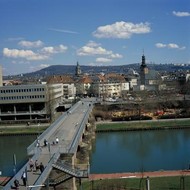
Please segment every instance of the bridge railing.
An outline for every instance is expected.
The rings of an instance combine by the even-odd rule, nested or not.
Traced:
[[[48,182],[49,184],[49,182],[47,178],[49,174],[51,172],[52,168],[52,164],[57,161],[60,156],[60,153],[58,152],[54,154],[51,158],[44,170],[42,174],[39,176],[34,184],[34,185],[28,187],[29,189],[30,190],[39,190],[43,187],[41,186],[49,186]],[[44,183],[46,179],[47,179],[47,184],[44,184]]]
[[[28,170],[29,163],[27,162],[16,174],[13,178],[12,176],[12,178],[3,188],[3,190],[8,190],[12,189],[11,186],[14,186],[14,180],[17,179],[17,180],[21,179],[21,177],[24,171],[27,173],[27,168]],[[33,155],[32,160],[36,160],[38,159],[41,152],[41,151],[42,150],[38,149],[34,156]]]
[[[35,140],[27,149],[27,153],[28,155],[32,155],[35,154],[37,147],[38,149],[37,144],[37,140],[42,141],[44,140],[42,139],[46,139],[46,140],[51,136],[51,132],[56,130],[63,122],[66,117],[67,113],[66,112],[63,114],[55,121],[39,136],[38,139]],[[69,110],[69,112],[72,112],[75,108],[79,106],[80,102],[77,102],[76,104],[72,106]]]
[[[83,165],[85,164],[79,165],[78,163],[77,166],[66,162],[66,161],[63,160],[59,160],[55,163],[53,163],[53,167],[65,172],[65,173],[69,174],[74,177],[83,178],[87,178],[89,174],[89,165],[87,164]],[[81,168],[79,167],[82,166]]]
[[[68,152],[73,153],[75,153],[77,148],[82,134],[85,126],[87,122],[89,117],[89,113],[91,112],[93,107],[92,104],[89,104],[88,110],[87,111],[81,123],[79,128],[78,129],[75,134],[75,136],[72,142],[71,141],[70,149],[69,147]]]

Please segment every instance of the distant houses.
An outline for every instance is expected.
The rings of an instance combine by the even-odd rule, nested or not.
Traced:
[[[148,91],[156,92],[164,90],[173,90],[185,93],[188,91],[185,85],[190,83],[189,82],[190,73],[188,71],[184,72],[181,72],[163,73],[150,69],[146,63],[145,55],[142,55],[142,59],[138,70],[131,68],[123,73],[83,73],[78,62],[77,63],[74,75],[54,75],[41,79],[35,80],[31,78],[28,81],[24,80],[1,80],[3,86],[0,87],[0,123],[6,122],[25,122],[29,121],[38,122],[47,122],[53,119],[54,114],[59,106],[65,103],[70,102],[82,97],[97,97],[105,101],[113,101],[119,98],[123,99],[132,92]],[[176,84],[179,84],[178,88],[176,88]]]
[[[74,76],[50,76],[47,81],[48,84],[63,83],[64,87],[64,98],[79,96],[81,97],[92,96],[100,97],[104,99],[107,98],[116,98],[120,97],[129,91],[152,90],[157,90],[161,89],[162,83],[162,79],[159,73],[153,70],[149,70],[146,64],[145,60],[145,56],[143,54],[142,58],[142,62],[139,69],[139,73],[133,69],[129,69],[128,72],[120,74],[116,73],[111,73],[87,74],[83,74],[77,61],[76,72]],[[76,94],[68,92],[76,92]]]

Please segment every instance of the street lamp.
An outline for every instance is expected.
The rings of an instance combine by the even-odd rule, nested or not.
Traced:
[[[15,176],[16,174],[16,156],[17,155],[13,154],[13,169]]]

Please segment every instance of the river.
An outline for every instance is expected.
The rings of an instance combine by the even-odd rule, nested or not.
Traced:
[[[119,132],[101,133],[96,133],[96,140],[93,145],[93,149],[91,154],[90,165],[91,173],[108,173],[131,172],[156,171],[161,170],[173,170],[188,169],[190,162],[190,129],[186,129],[182,130],[170,130],[148,131]]]
[[[27,158],[28,160],[27,153],[27,147],[36,139],[36,135],[26,136],[22,135],[24,136],[0,136],[0,171],[2,176],[12,176],[14,173],[14,162],[13,155],[15,155],[16,164],[16,168],[17,170],[21,168],[26,162]]]
[[[130,172],[155,171],[160,170],[173,170],[188,169],[190,162],[190,129],[183,129],[181,130],[171,130],[149,131],[119,132],[101,133],[97,133],[95,143],[94,141],[90,159],[90,173],[107,173]],[[35,140],[36,136],[0,136],[0,170],[3,176],[10,176],[14,174],[13,169],[13,154],[17,155],[16,156],[17,164],[17,170],[26,162],[27,158],[27,154],[26,150],[29,145]]]

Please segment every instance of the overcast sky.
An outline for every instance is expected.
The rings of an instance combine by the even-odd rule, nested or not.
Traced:
[[[190,63],[190,0],[0,0],[0,64],[3,68],[3,75],[18,74],[30,72],[52,65],[76,65],[77,60],[80,65],[95,65],[99,66],[106,65],[122,65],[141,62],[141,57],[144,52],[148,63],[162,64],[167,63]]]

